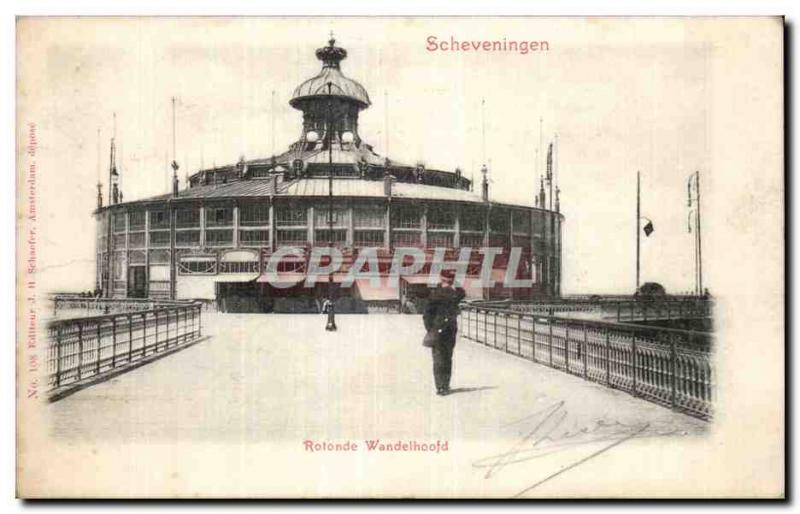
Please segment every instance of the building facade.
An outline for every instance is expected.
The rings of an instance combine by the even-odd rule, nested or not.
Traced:
[[[322,62],[322,71],[296,88],[289,105],[303,113],[302,136],[282,154],[197,171],[189,177],[188,186],[180,191],[174,176],[172,193],[124,203],[115,189],[106,207],[99,198],[95,213],[97,229],[97,287],[106,297],[140,297],[205,300],[226,311],[317,311],[330,286],[335,289],[337,311],[413,310],[420,288],[426,287],[426,272],[438,248],[450,260],[458,260],[463,248],[471,249],[466,267],[468,277],[476,277],[485,257],[479,249],[492,246],[503,249],[491,262],[493,276],[505,276],[515,247],[520,255],[516,277],[533,279],[529,287],[467,287],[469,297],[490,298],[560,296],[562,216],[557,208],[545,209],[544,187],[535,198],[538,208],[491,201],[485,165],[479,193],[460,170],[446,171],[400,163],[379,155],[360,136],[358,122],[360,112],[370,106],[369,94],[361,85],[341,73],[340,64],[347,54],[332,41],[315,53]],[[307,288],[303,283],[311,252],[317,246],[336,247],[343,256],[342,266],[326,281]],[[419,248],[426,256],[426,264],[414,273],[403,276],[396,286],[386,280],[392,260],[399,248]],[[350,285],[341,279],[366,248],[378,255],[378,281],[359,279]],[[266,266],[272,256],[293,249],[278,263],[279,284],[265,279]]]

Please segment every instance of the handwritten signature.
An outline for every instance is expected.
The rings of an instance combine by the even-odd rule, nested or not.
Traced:
[[[515,496],[519,497],[550,480],[633,438],[665,436],[677,433],[677,429],[657,430],[649,430],[650,423],[628,424],[600,419],[583,426],[565,425],[569,413],[564,406],[563,400],[504,426],[523,425],[527,427],[523,437],[516,441],[508,451],[480,459],[472,464],[475,468],[487,468],[484,478],[491,478],[507,466],[558,453],[578,446],[602,443],[607,443],[592,453],[574,461],[519,492]]]

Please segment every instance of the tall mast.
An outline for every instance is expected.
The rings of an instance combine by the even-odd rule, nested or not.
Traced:
[[[271,155],[274,156],[275,154],[275,90],[272,90],[271,95],[271,106],[270,110],[271,116]]]
[[[640,215],[640,172],[637,170],[637,185],[636,216],[636,290],[634,291],[638,292],[640,283],[640,235],[639,231]]]
[[[97,133],[97,154],[96,159],[97,199],[97,207],[98,209],[102,208],[102,202],[103,204],[102,195],[101,172],[101,138],[100,129],[98,126]]]
[[[177,160],[176,159],[176,127],[175,106],[176,100],[174,96],[171,98],[172,116],[172,153],[173,161]]]
[[[485,166],[486,162],[486,152],[485,129],[485,100],[483,97],[481,100],[481,130],[482,158],[482,162]]]
[[[172,160],[171,167],[173,171],[172,180],[172,192],[173,196],[178,196],[178,184],[177,171],[179,168],[176,155],[176,113],[175,115],[176,98],[173,96],[171,100],[172,112]]]
[[[538,159],[542,157],[543,153],[542,145],[543,139],[543,134],[542,129],[543,123],[543,119],[540,115],[539,120],[539,146],[537,154],[537,170],[540,164]],[[545,208],[545,204],[541,204],[541,208]]]
[[[108,184],[108,200],[109,204],[111,203],[112,193],[112,175],[115,171],[115,148],[116,126],[116,113],[113,113],[112,132],[112,137],[110,143],[110,156]]]
[[[704,290],[703,288],[702,267],[702,256],[701,233],[701,212],[700,193],[699,170],[695,173],[696,181],[696,198],[697,202],[696,223],[697,250],[698,272],[698,295],[702,295]]]
[[[384,90],[384,131],[385,147],[386,157],[389,157],[390,154],[389,149],[389,118],[388,109],[389,111],[388,102],[388,91]]]

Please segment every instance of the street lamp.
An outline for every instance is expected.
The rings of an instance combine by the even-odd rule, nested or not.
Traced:
[[[328,240],[330,249],[332,250],[333,246],[333,172],[332,161],[333,127],[331,95],[332,84],[328,81],[327,85],[328,99],[327,127],[329,158],[329,171],[328,180],[329,192],[328,196],[329,200],[328,205]],[[328,283],[327,316],[326,331],[337,331],[337,327],[335,321],[335,311],[333,297],[333,269],[328,274]],[[331,262],[333,262],[332,255],[331,251]]]

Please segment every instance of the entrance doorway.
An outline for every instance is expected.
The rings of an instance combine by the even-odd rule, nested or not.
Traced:
[[[128,297],[135,298],[145,298],[147,295],[146,273],[145,266],[128,266]]]
[[[265,303],[258,286],[253,280],[248,282],[216,282],[216,291],[217,307],[220,312],[237,313],[255,313],[266,312],[268,307]]]

